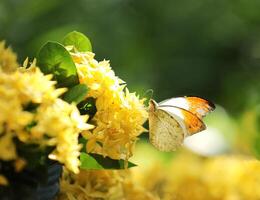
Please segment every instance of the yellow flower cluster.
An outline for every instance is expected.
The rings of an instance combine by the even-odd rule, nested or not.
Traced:
[[[131,200],[135,199],[142,200],[159,200],[152,195],[136,185],[131,178],[130,171],[102,170],[92,171],[82,170],[79,174],[71,176],[65,172],[62,177],[60,184],[61,188],[60,193],[58,199],[63,200]]]
[[[212,158],[206,158],[195,155],[189,152],[184,151],[176,155],[170,163],[164,165],[156,159],[155,159],[149,163],[149,167],[141,167],[133,169],[134,178],[134,182],[144,188],[155,196],[159,196],[163,200],[191,200],[199,200],[203,199],[212,200],[238,200],[245,199],[256,200],[260,199],[260,193],[259,189],[260,183],[260,162],[250,157],[239,155],[233,155],[219,156]],[[143,152],[142,155],[147,154],[152,152]]]
[[[20,68],[14,72],[8,74],[0,71],[0,108],[1,112],[0,119],[0,160],[13,160],[17,158],[15,145],[12,138],[17,137],[21,142],[38,144],[42,147],[49,146],[55,146],[54,150],[49,156],[50,159],[57,160],[62,163],[70,170],[78,174],[80,162],[78,158],[81,146],[78,143],[78,136],[81,131],[93,128],[93,126],[86,123],[88,116],[81,116],[77,108],[74,104],[70,104],[58,98],[66,89],[58,89],[54,88],[55,82],[51,81],[52,75],[45,75],[36,67],[34,62],[28,69],[24,68]],[[31,111],[29,108],[31,104],[36,105],[35,110]]]
[[[4,41],[0,41],[0,70],[7,72],[11,72],[15,70],[18,67],[17,58],[16,54],[12,51],[10,47],[9,48],[5,48],[5,43]]]
[[[86,131],[84,135],[88,141],[87,146],[87,151],[101,154],[115,159],[119,159],[121,158],[126,159],[132,155],[132,151],[137,138],[142,132],[147,131],[143,128],[143,124],[147,119],[148,115],[143,103],[144,99],[140,100],[134,93],[130,93],[126,87],[124,82],[116,76],[110,66],[108,61],[103,61],[99,62],[94,59],[94,54],[90,52],[70,52],[76,65],[80,81],[80,83],[86,84],[88,86],[89,90],[86,98],[91,97],[95,98],[97,111],[93,119],[96,124],[96,128],[92,131]]]
[[[129,200],[135,199],[146,200],[199,200],[203,199],[210,200],[240,200],[245,199],[256,200],[260,200],[260,193],[259,189],[260,183],[260,162],[250,157],[239,155],[229,155],[207,158],[199,156],[184,150],[169,158],[170,154],[166,155],[155,150],[147,144],[140,145],[135,153],[134,159],[140,166],[127,170],[113,171],[109,170],[89,171],[81,171],[78,175],[69,176],[67,173],[63,174],[61,182],[61,193],[58,199],[73,200],[99,200],[97,199],[116,200],[122,199]],[[153,155],[153,157],[145,157],[146,154]]]

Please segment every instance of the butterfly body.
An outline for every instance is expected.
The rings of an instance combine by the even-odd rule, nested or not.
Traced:
[[[192,135],[205,129],[206,127],[201,118],[214,109],[214,104],[213,104],[206,100],[198,97],[179,97],[166,100],[158,104],[153,100],[151,98],[149,105],[149,123],[150,141],[158,150],[163,151],[174,151],[183,144],[183,141],[185,137]]]

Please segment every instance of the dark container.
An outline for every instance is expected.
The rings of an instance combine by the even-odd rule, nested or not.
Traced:
[[[9,169],[5,174],[7,177],[9,182],[9,186],[5,187],[0,187],[0,200],[53,200],[59,192],[59,182],[62,172],[62,165],[57,162],[50,161],[47,166],[42,167],[38,167],[34,169],[25,169],[20,173],[16,173]]]

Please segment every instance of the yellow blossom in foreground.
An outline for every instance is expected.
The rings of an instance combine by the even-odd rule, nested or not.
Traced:
[[[248,157],[240,155],[229,155],[207,158],[198,156],[186,151],[180,152],[170,160],[168,160],[168,164],[161,161],[162,154],[157,158],[153,153],[153,149],[144,148],[140,147],[140,153],[136,152],[135,153],[142,155],[145,163],[145,154],[153,155],[152,161],[143,166],[142,163],[135,162],[140,166],[132,169],[133,175],[133,181],[138,185],[154,195],[158,195],[163,200],[199,200],[203,199],[212,200],[240,200],[245,199],[256,200],[260,200],[260,193],[259,189],[260,185],[260,162],[251,157]]]
[[[93,119],[96,124],[96,128],[92,131],[85,132],[84,135],[88,140],[87,147],[87,152],[96,152],[115,159],[123,158],[126,159],[132,155],[132,151],[137,138],[142,132],[147,131],[143,128],[143,124],[147,119],[148,115],[143,103],[145,101],[139,99],[134,93],[130,93],[125,86],[123,81],[116,76],[110,66],[108,61],[103,61],[99,62],[94,59],[94,54],[90,52],[81,53],[76,51],[76,53],[70,52],[76,65],[80,81],[80,83],[86,84],[88,86],[89,90],[86,98],[91,97],[95,98],[97,111]]]
[[[0,108],[1,112],[0,119],[0,132],[4,134],[0,134],[0,159],[7,160],[13,160],[17,158],[13,137],[17,137],[21,142],[28,143],[38,144],[42,147],[49,146],[55,146],[54,150],[49,156],[49,158],[64,163],[67,168],[75,173],[78,173],[80,164],[79,157],[81,147],[78,143],[78,138],[81,131],[93,128],[93,126],[86,123],[88,119],[88,116],[81,116],[75,104],[70,104],[58,98],[66,89],[55,89],[55,81],[51,81],[52,75],[45,75],[36,67],[34,62],[30,68],[22,68],[12,73],[7,74],[0,71]],[[33,103],[36,107],[31,111],[28,106]]]
[[[17,67],[18,69],[17,57],[15,53],[10,49],[12,48],[5,48],[5,43],[4,41],[0,41],[0,70],[3,70],[5,72],[11,72],[16,70]]]
[[[233,199],[246,199],[255,200],[260,199],[260,193],[259,189],[260,183],[260,162],[251,158],[240,156],[232,156],[228,157],[224,156],[226,157],[221,157],[214,159],[210,162],[207,162],[205,166],[206,173],[204,176],[205,182],[207,183],[210,192],[214,198],[218,199],[222,198],[226,200]]]
[[[92,170],[88,171],[86,170],[82,170],[79,174],[75,175],[71,175],[64,171],[60,184],[61,188],[60,193],[58,199],[63,200],[131,200],[135,199],[142,200],[160,200],[154,197],[148,192],[139,187],[132,181],[131,176],[129,171],[119,170],[120,171],[112,170]]]

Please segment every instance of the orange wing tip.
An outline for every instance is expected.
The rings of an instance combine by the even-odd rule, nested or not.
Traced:
[[[187,101],[191,103],[192,104],[201,104],[206,106],[206,108],[207,106],[209,110],[212,111],[216,108],[214,103],[211,101],[207,99],[200,97],[192,96],[188,96],[186,97],[185,97]]]
[[[188,110],[193,113],[197,115],[200,119],[201,118],[205,116],[210,112],[212,112],[215,108],[215,104],[210,101],[206,99],[198,97],[185,97],[186,101],[188,102],[189,108]]]
[[[214,103],[209,100],[201,98],[206,102],[204,103],[208,106],[209,110],[210,111],[216,110],[215,109],[216,107]]]
[[[211,111],[215,110],[216,107],[214,103],[210,101],[207,100],[209,107],[210,105]]]

